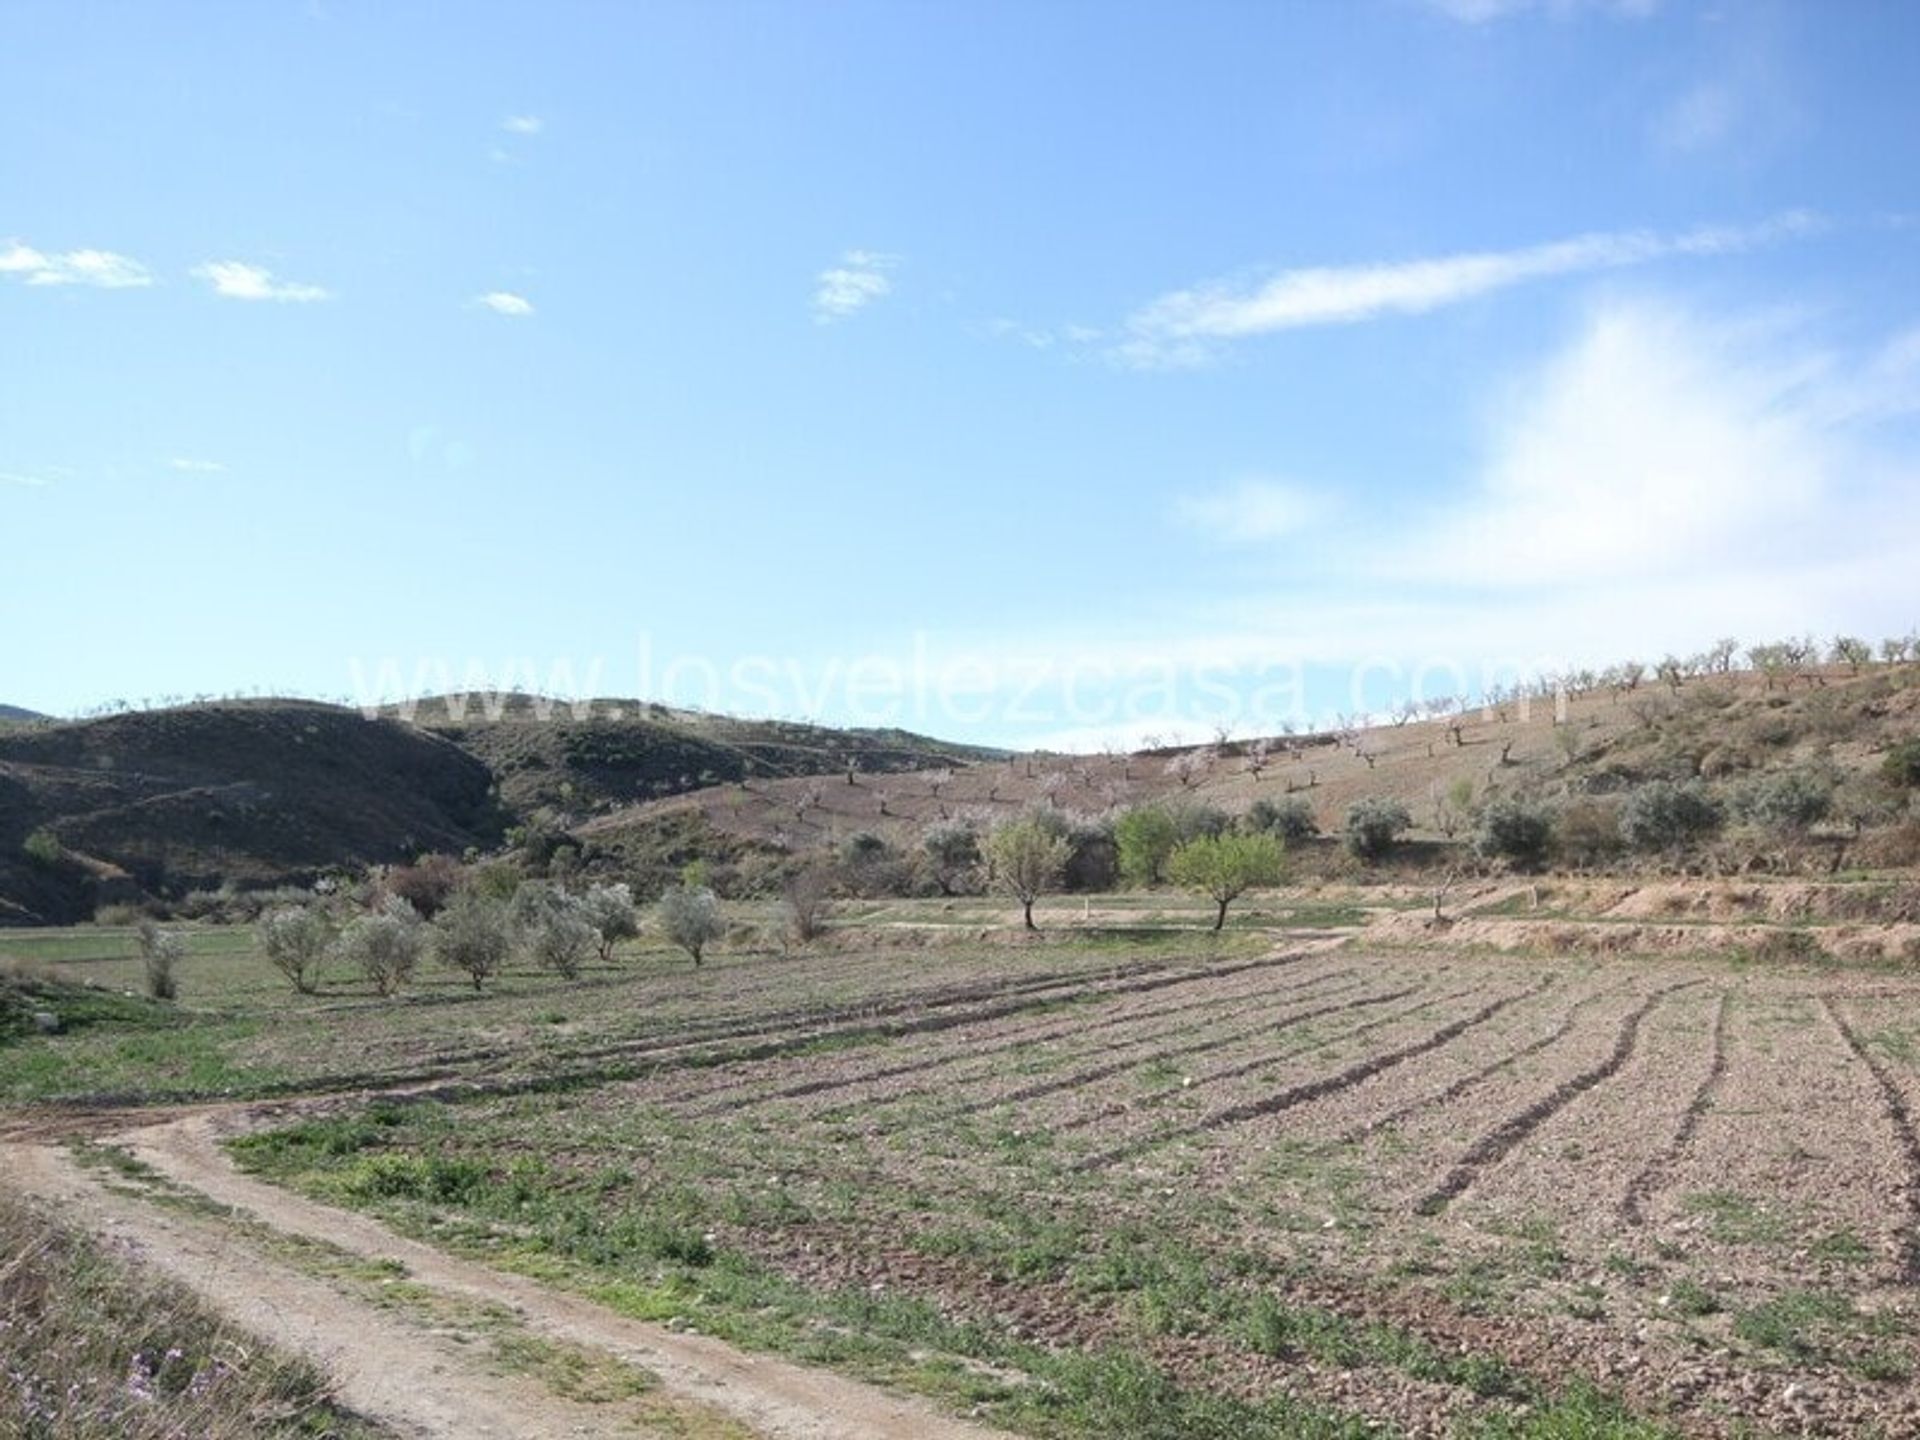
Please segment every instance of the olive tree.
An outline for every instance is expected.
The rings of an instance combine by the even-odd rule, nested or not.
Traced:
[[[390,894],[378,910],[351,920],[336,940],[334,950],[344,964],[362,974],[382,997],[394,995],[409,981],[416,970],[425,944],[425,926],[410,903]]]
[[[640,929],[640,917],[629,886],[625,882],[591,886],[579,900],[579,915],[595,932],[598,955],[603,962],[611,960],[614,948],[619,941],[637,936]]]
[[[467,891],[455,897],[431,922],[434,955],[442,964],[465,973],[476,991],[483,989],[485,981],[505,967],[513,951],[511,916],[506,902]]]
[[[689,954],[696,968],[701,966],[704,948],[724,934],[725,924],[718,898],[711,889],[703,885],[683,883],[669,889],[662,895],[658,908],[662,930],[671,942]]]
[[[990,835],[987,848],[994,884],[1021,902],[1025,929],[1037,930],[1032,914],[1034,902],[1058,884],[1071,854],[1071,841],[1028,818],[1002,826]]]
[[[1283,876],[1284,863],[1282,842],[1269,833],[1242,834],[1230,833],[1216,836],[1201,836],[1189,841],[1175,851],[1169,862],[1169,874],[1175,883],[1208,896],[1218,907],[1212,929],[1216,934],[1223,928],[1230,902],[1252,887],[1277,884]]]
[[[142,958],[146,992],[150,998],[158,1000],[174,1000],[178,994],[177,965],[186,955],[186,942],[179,933],[162,930],[152,919],[143,919],[136,929],[136,939]]]
[[[284,906],[267,911],[258,923],[256,931],[258,946],[270,963],[302,994],[313,994],[317,990],[321,966],[335,939],[335,927],[326,914],[316,906]]]
[[[567,979],[576,978],[587,956],[601,947],[601,937],[587,917],[583,903],[572,897],[564,897],[564,903],[555,908],[529,930],[529,950],[535,963]]]

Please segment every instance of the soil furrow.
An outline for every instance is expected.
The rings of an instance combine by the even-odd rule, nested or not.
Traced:
[[[1379,1116],[1351,1125],[1336,1138],[1339,1144],[1351,1144],[1427,1110],[1445,1105],[1513,1068],[1517,1064],[1562,1042],[1574,1029],[1582,1012],[1617,992],[1605,991],[1583,997],[1576,1001],[1553,1030],[1519,1049],[1474,1070],[1443,1087],[1412,1099]]]
[[[1613,1050],[1600,1063],[1562,1082],[1544,1097],[1508,1119],[1473,1144],[1444,1181],[1415,1204],[1416,1213],[1434,1215],[1469,1188],[1484,1170],[1502,1160],[1546,1121],[1582,1095],[1618,1073],[1635,1051],[1641,1026],[1647,1015],[1667,996],[1704,983],[1696,979],[1665,987],[1651,993],[1623,1020]]]
[[[801,1099],[923,1073],[1001,1053],[1072,1036],[1091,1035],[1150,1020],[1213,1011],[1245,1001],[1241,996],[1212,994],[1152,1012],[1134,1010],[1090,1022],[1073,1021],[1027,1034],[999,1031],[993,1048],[965,1047],[897,1064],[860,1069],[852,1073],[826,1075],[768,1090],[752,1088],[766,1079],[736,1081],[696,1097],[706,1112],[719,1113],[768,1102]],[[1299,983],[1301,989],[1330,980],[1350,977],[1356,970],[1345,968],[1314,976]],[[1190,976],[1192,983],[1215,982],[1224,977],[1211,974]]]
[[[1186,1135],[1208,1133],[1289,1110],[1362,1083],[1386,1071],[1438,1049],[1488,1021],[1517,1003],[1535,996],[1554,983],[1550,976],[1521,992],[1496,999],[1467,1016],[1447,1024],[1418,1042],[1376,1055],[1329,1076],[1295,1085],[1267,1097],[1222,1109],[1191,1126],[1163,1132],[1086,1158],[1079,1168],[1100,1169]]]
[[[1899,1267],[1902,1280],[1910,1285],[1920,1280],[1920,1132],[1902,1089],[1882,1060],[1861,1038],[1830,997],[1822,996],[1819,1004],[1854,1056],[1871,1072],[1883,1098],[1885,1114],[1896,1135],[1905,1172],[1902,1191],[1908,1214],[1900,1247]]]
[[[1710,1063],[1667,1145],[1637,1173],[1629,1183],[1620,1207],[1623,1218],[1636,1227],[1646,1224],[1645,1204],[1692,1143],[1703,1119],[1714,1103],[1727,1071],[1727,1025],[1730,1002],[1729,993],[1722,991],[1718,997],[1712,1031]]]

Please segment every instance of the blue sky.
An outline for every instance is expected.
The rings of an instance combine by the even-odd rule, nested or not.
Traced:
[[[812,4],[0,3],[0,700],[67,713],[110,699],[260,690],[362,698],[478,679],[1051,744],[1272,726],[1508,672],[1802,631],[1900,634],[1920,621],[1920,219],[1918,11],[1908,5],[1456,0],[1281,4]]]

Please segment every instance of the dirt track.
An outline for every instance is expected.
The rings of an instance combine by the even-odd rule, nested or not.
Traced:
[[[245,1125],[243,1110],[201,1112],[114,1136],[173,1183],[246,1213],[277,1234],[324,1242],[359,1258],[403,1265],[408,1280],[448,1298],[506,1306],[535,1334],[608,1354],[657,1376],[665,1396],[650,1409],[668,1424],[557,1396],[530,1377],[502,1373],[483,1356],[426,1335],[404,1318],[265,1249],[240,1228],[181,1207],[161,1207],[81,1167],[63,1147],[46,1137],[0,1144],[0,1172],[9,1186],[49,1203],[62,1218],[133,1247],[142,1259],[181,1280],[246,1327],[323,1365],[334,1378],[341,1403],[406,1435],[449,1440],[543,1440],[613,1434],[748,1435],[796,1440],[984,1440],[998,1433],[946,1417],[929,1408],[839,1376],[741,1352],[716,1340],[641,1322],[395,1235],[374,1221],[300,1198],[235,1172],[219,1148],[220,1133]]]

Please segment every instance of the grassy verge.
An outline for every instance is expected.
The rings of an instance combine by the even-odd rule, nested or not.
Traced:
[[[323,1373],[227,1324],[180,1287],[61,1225],[35,1206],[0,1193],[0,1387],[7,1409],[0,1431],[32,1440],[149,1440],[190,1435],[202,1440],[290,1440],[294,1437],[329,1437],[333,1440],[382,1440],[391,1433],[347,1414],[331,1402]]]

